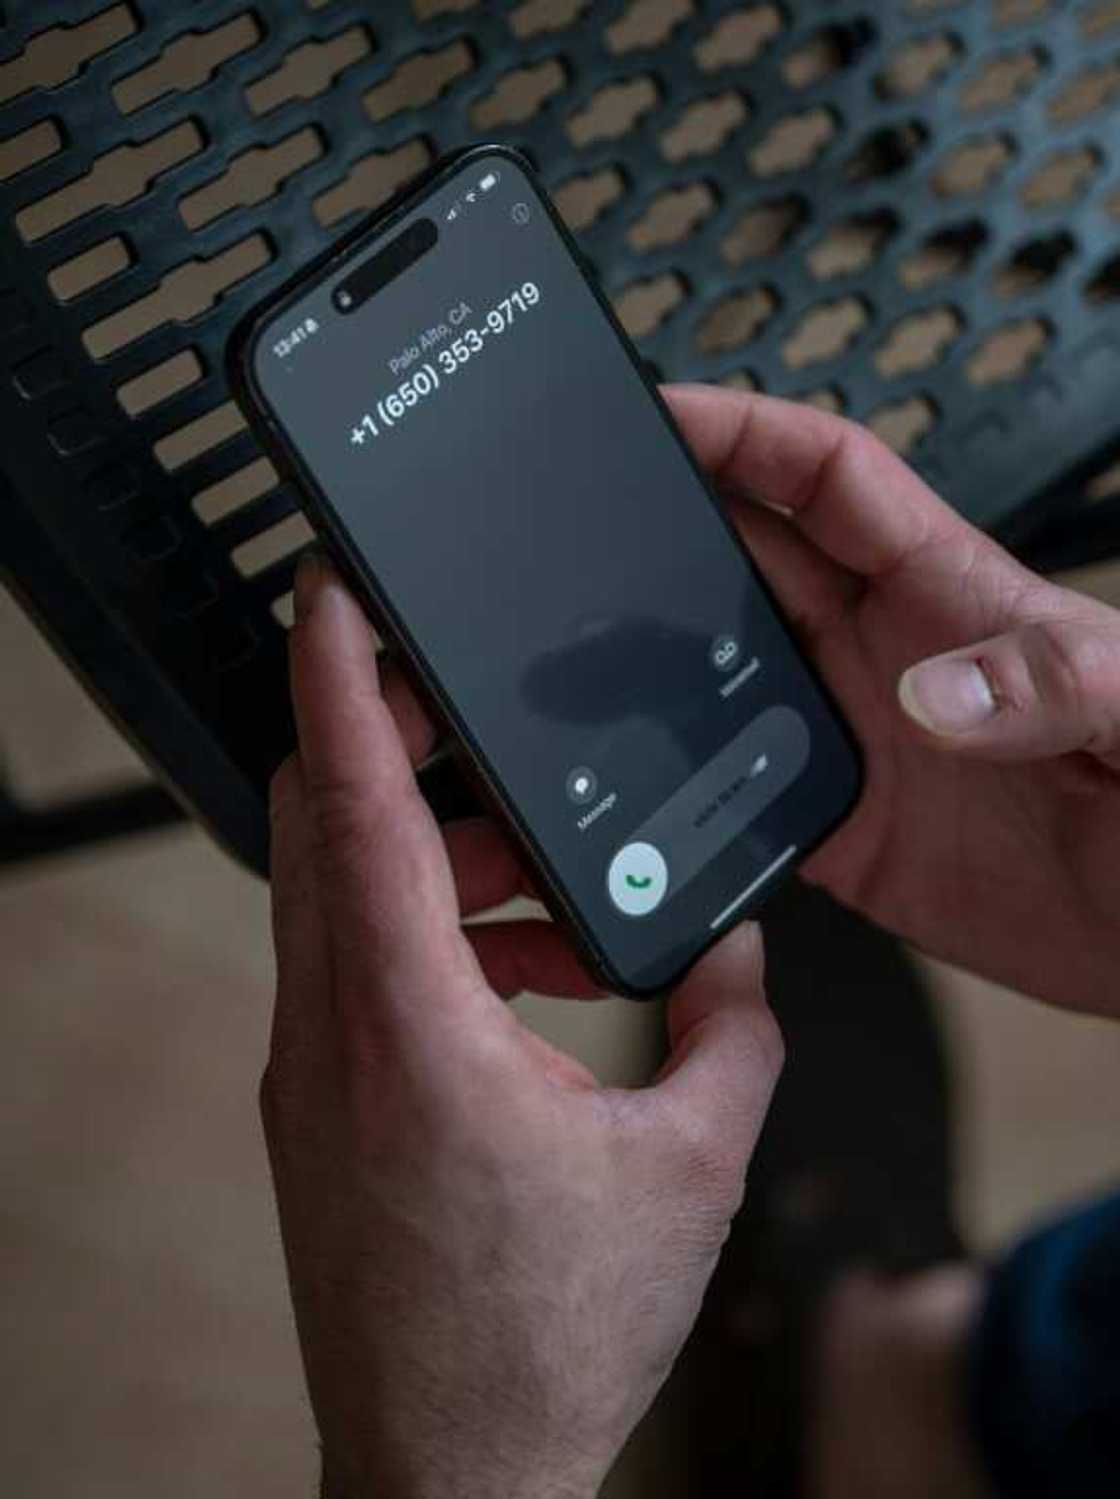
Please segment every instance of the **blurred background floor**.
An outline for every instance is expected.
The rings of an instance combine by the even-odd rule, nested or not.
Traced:
[[[315,1490],[316,1453],[288,1305],[255,1102],[272,998],[266,891],[192,829],[181,829],[0,877],[0,1151],[3,1160],[0,1235],[0,1490],[30,1499],[65,1496],[190,1499],[202,1493],[304,1499]],[[1120,1178],[1120,1026],[1058,1014],[931,963],[958,1082],[959,1201],[969,1241],[981,1252],[993,1250],[1036,1217]],[[0,702],[4,753],[15,784],[35,797],[86,788],[135,769],[132,758],[7,599],[0,595]],[[657,1014],[634,1005],[563,1006],[524,1001],[524,1013],[612,1080],[644,1077],[658,1043]],[[615,1481],[611,1493],[651,1493],[648,1453]],[[1104,569],[1081,581],[1120,602],[1120,572]]]

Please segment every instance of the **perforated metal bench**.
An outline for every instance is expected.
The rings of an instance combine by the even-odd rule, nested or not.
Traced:
[[[308,533],[231,403],[221,367],[228,330],[245,308],[445,149],[479,136],[508,140],[533,154],[654,369],[802,397],[869,421],[966,513],[1049,563],[1109,554],[1120,536],[1120,472],[1110,469],[1120,434],[1120,174],[1115,163],[1120,82],[1120,5],[1117,0],[880,4],[682,0],[415,1],[179,0],[7,0],[0,36],[0,571],[180,801],[245,862],[266,867],[264,789],[292,738],[284,682],[284,634],[294,558]],[[36,821],[0,795],[0,850],[5,858],[173,815],[164,793],[144,787],[110,806],[84,805],[81,826],[57,815]],[[464,794],[446,763],[426,783],[442,815],[464,806]]]

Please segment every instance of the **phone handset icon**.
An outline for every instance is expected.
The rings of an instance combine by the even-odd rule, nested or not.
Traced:
[[[626,845],[615,854],[608,869],[607,881],[608,893],[614,907],[626,917],[643,917],[649,915],[661,904],[667,892],[669,875],[666,861],[660,850],[650,843],[636,841]]]

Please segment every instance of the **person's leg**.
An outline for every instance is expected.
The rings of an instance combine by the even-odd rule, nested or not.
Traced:
[[[981,1270],[961,1262],[899,1277],[861,1270],[844,1274],[825,1300],[818,1332],[806,1462],[805,1499],[992,1499],[967,1416],[967,1343],[985,1288]]]
[[[899,944],[814,889],[793,885],[768,906],[765,916],[767,981],[786,1042],[787,1063],[749,1174],[745,1202],[728,1239],[689,1349],[678,1365],[676,1385],[687,1424],[691,1490],[711,1498],[805,1499],[808,1433],[816,1404],[815,1353],[826,1293],[847,1266],[889,1266],[896,1274],[963,1258],[965,1251],[952,1216],[951,1071],[924,976]]]
[[[820,1336],[816,1403],[811,1442],[809,1494],[815,1499],[1084,1499],[1120,1493],[1120,1197],[1092,1206],[1031,1236],[988,1272],[968,1265],[946,1266],[903,1278],[850,1273],[827,1300]]]
[[[970,1391],[973,1426],[985,1466],[1000,1499],[1048,1499],[1052,1496],[1120,1494],[1120,1196],[1094,1205],[1031,1236],[992,1273],[971,1345]]]

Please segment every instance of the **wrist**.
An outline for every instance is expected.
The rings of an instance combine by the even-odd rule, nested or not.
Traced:
[[[495,1480],[491,1485],[474,1483],[463,1474],[463,1487],[449,1490],[443,1485],[420,1486],[388,1486],[362,1483],[359,1487],[347,1487],[324,1472],[319,1491],[319,1499],[437,1499],[449,1499],[449,1495],[470,1494],[473,1499],[595,1499],[602,1485],[597,1482],[589,1486],[541,1480],[511,1489],[503,1481]]]
[[[434,1462],[426,1473],[390,1475],[379,1468],[376,1472],[368,1466],[332,1463],[323,1453],[319,1499],[461,1499],[524,1499],[596,1499],[609,1467],[555,1474],[540,1472],[524,1475],[520,1480],[496,1467],[486,1470],[455,1461],[453,1474]]]

